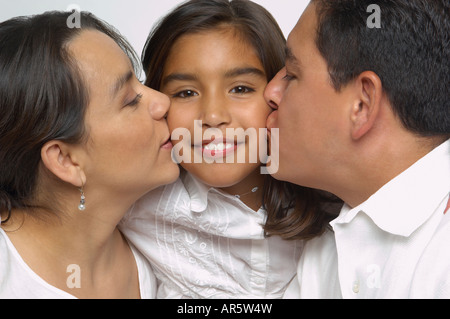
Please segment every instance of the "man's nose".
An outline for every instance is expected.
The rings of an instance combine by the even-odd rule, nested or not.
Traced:
[[[268,105],[275,110],[277,110],[281,101],[286,84],[283,82],[283,78],[286,74],[286,70],[284,67],[283,69],[279,71],[275,77],[270,81],[266,88],[264,92],[264,97]]]

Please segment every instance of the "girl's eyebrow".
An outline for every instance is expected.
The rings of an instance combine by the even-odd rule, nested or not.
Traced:
[[[162,86],[166,86],[169,83],[173,81],[196,81],[199,79],[194,74],[182,73],[172,73],[163,78],[162,82]]]
[[[261,77],[266,77],[265,73],[261,70],[257,68],[251,67],[246,67],[242,68],[236,68],[226,72],[225,77],[227,78],[231,78],[243,75],[255,75]]]
[[[239,67],[230,70],[225,73],[225,78],[231,78],[243,75],[255,75],[259,77],[266,77],[265,73],[261,70],[257,68],[251,67],[247,67],[239,68]],[[162,82],[162,86],[166,86],[169,83],[173,81],[198,81],[198,77],[196,75],[187,73],[172,73],[163,78]]]

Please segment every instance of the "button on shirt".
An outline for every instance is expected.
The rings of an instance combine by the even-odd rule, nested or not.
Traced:
[[[134,205],[121,224],[121,229],[127,237],[151,262],[159,282],[157,298],[282,298],[285,290],[295,275],[298,261],[302,248],[302,241],[285,241],[277,237],[264,238],[263,227],[267,213],[261,209],[256,212],[248,207],[239,199],[214,188],[208,187],[187,173],[173,184],[162,187],[148,194]]]
[[[448,211],[450,186],[450,141],[447,141],[388,183],[365,202],[354,208],[345,205],[338,218],[331,222],[333,230],[307,243],[298,267],[298,282],[293,283],[302,298],[450,298],[450,215]]]

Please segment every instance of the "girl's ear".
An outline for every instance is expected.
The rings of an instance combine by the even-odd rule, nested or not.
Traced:
[[[383,93],[381,80],[373,71],[365,71],[359,75],[356,81],[356,84],[358,99],[353,106],[351,113],[351,118],[352,128],[351,135],[354,140],[358,140],[371,130],[377,118],[381,106]]]
[[[71,155],[70,150],[70,146],[63,142],[55,140],[48,142],[41,148],[41,156],[43,163],[47,169],[60,179],[77,187],[82,187],[86,181],[86,176],[75,159]]]

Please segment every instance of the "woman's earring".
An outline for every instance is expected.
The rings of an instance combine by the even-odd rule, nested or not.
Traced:
[[[86,209],[85,202],[85,197],[83,187],[83,185],[79,190],[81,194],[80,203],[78,207],[79,211],[84,211]]]

